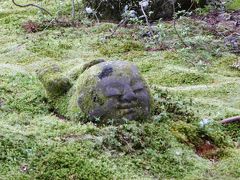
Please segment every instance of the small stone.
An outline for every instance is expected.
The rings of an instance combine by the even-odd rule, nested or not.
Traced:
[[[20,168],[21,172],[27,173],[25,172],[28,172],[29,167],[27,166],[29,165],[24,164],[23,165],[22,164]]]
[[[199,122],[201,123],[199,123],[201,128],[202,128],[211,122],[209,119],[204,119]]]

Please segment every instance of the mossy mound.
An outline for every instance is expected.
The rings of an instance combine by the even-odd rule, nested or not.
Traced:
[[[0,88],[0,110],[7,112],[27,112],[35,114],[36,113],[48,113],[48,106],[45,101],[46,100],[44,90],[41,83],[39,81],[35,76],[31,74],[26,72],[21,66],[15,66],[7,64],[0,64],[0,77],[1,81]]]

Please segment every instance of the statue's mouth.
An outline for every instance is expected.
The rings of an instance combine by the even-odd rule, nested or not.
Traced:
[[[134,119],[134,117],[138,114],[137,112],[139,107],[137,103],[138,102],[133,102],[129,103],[123,103],[118,106],[119,112],[120,110],[120,113],[122,116],[127,118],[128,119]]]
[[[138,107],[137,106],[137,104],[135,103],[121,103],[123,104],[119,104],[118,109],[130,109]]]
[[[137,114],[138,114],[137,111],[136,105],[135,107],[133,106],[129,107],[128,105],[128,108],[123,108],[119,109],[120,111],[121,117],[125,118],[129,120],[134,120],[135,119]]]

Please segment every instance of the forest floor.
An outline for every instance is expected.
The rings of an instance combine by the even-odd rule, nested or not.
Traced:
[[[154,38],[146,36],[147,27],[136,25],[131,25],[118,29],[115,35],[109,39],[104,38],[116,24],[110,23],[91,24],[87,23],[73,27],[51,26],[42,28],[32,22],[36,21],[41,22],[37,10],[31,9],[18,8],[8,2],[0,1],[0,172],[0,179],[153,179],[240,179],[240,173],[240,127],[239,123],[223,126],[218,122],[222,119],[240,114],[240,59],[239,55],[240,43],[240,15],[239,11],[228,13],[213,12],[202,16],[182,17],[176,21],[176,28],[185,44],[179,38],[174,28],[173,21],[155,23],[153,28],[157,33]],[[91,123],[84,124],[63,119],[51,111],[51,107],[47,101],[44,89],[36,74],[37,70],[46,63],[59,63],[67,72],[78,63],[85,62],[100,58],[108,60],[125,60],[136,64],[149,85],[154,99],[154,105],[152,116],[143,123],[133,122],[118,126],[97,126]]]

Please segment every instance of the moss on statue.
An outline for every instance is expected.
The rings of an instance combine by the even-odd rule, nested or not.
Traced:
[[[48,96],[54,98],[62,95],[66,93],[71,87],[70,79],[64,76],[63,75],[60,69],[60,67],[55,64],[49,64],[45,66],[42,69],[37,72],[40,80],[44,86],[46,90]]]

